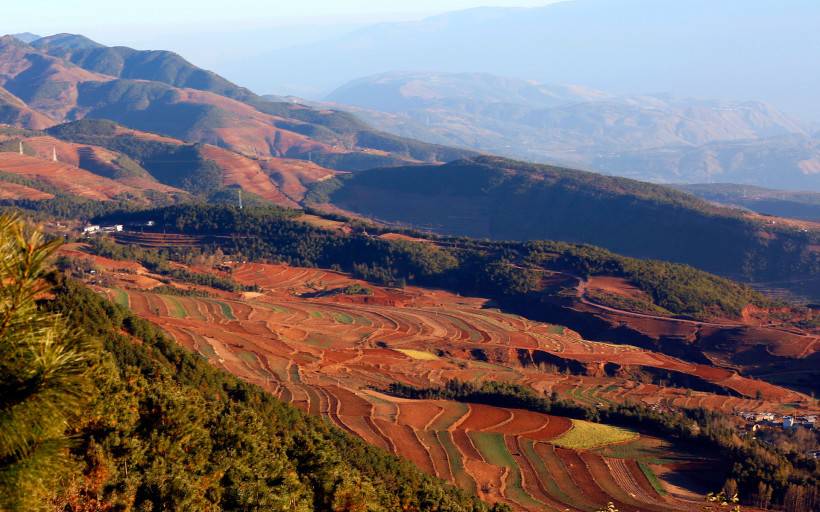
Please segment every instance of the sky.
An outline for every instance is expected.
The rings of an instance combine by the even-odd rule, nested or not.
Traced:
[[[445,12],[484,6],[527,7],[546,5],[557,0],[141,0],[137,1],[111,0],[27,0],[4,2],[0,19],[0,34],[30,32],[41,36],[65,32],[82,34],[108,46],[127,46],[143,50],[161,49],[175,51],[199,66],[216,71],[241,59],[263,54],[272,50],[328,39],[377,22],[410,21]]]
[[[229,23],[242,23],[245,28],[302,24],[309,22],[331,22],[356,23],[410,19],[449,11],[489,5],[496,6],[535,6],[549,4],[550,0],[288,0],[143,0],[137,2],[117,0],[29,0],[21,2],[5,2],[0,27],[4,32],[30,32],[41,34],[60,32],[81,32],[106,37],[138,38],[145,33],[162,33],[171,30],[189,31],[193,28],[225,27]]]

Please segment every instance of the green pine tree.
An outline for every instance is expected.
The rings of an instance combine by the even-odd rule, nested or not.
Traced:
[[[29,227],[18,217],[11,215],[0,216],[0,511],[31,511],[45,509],[69,463],[66,429],[92,389],[90,374],[96,360],[97,348],[85,338],[68,329],[60,317],[40,310],[36,301],[48,294],[48,286],[43,279],[49,271],[49,260],[59,245],[59,241],[48,241],[43,233]]]

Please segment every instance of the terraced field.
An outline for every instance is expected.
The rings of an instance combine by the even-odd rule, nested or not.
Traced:
[[[555,391],[590,404],[636,400],[661,406],[702,405],[723,410],[764,408],[776,411],[790,401],[807,410],[816,403],[803,395],[707,366],[696,365],[633,347],[587,341],[571,330],[488,309],[483,299],[461,297],[438,290],[379,288],[336,272],[279,265],[241,264],[229,276],[238,282],[258,285],[263,292],[236,294],[212,290],[207,298],[154,293],[133,277],[145,269],[118,270],[109,263],[109,286],[99,291],[166,329],[176,340],[216,365],[262,387],[312,414],[318,414],[372,444],[408,458],[424,470],[474,492],[488,500],[509,502],[516,510],[592,511],[611,500],[623,511],[693,510],[692,495],[669,491],[660,476],[698,467],[702,458],[679,465],[684,457],[659,440],[620,430],[527,411],[438,400],[405,400],[376,392],[394,382],[426,387],[449,379],[513,381],[543,392]],[[611,370],[613,364],[621,371],[634,367],[684,373],[724,394],[697,392],[632,381]],[[371,295],[345,295],[343,290],[354,283],[371,289]],[[761,400],[748,395],[760,391]]]

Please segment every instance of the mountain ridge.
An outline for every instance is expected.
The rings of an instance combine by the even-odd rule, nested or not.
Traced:
[[[318,111],[304,105],[270,102],[211,73],[196,67],[172,52],[142,52],[121,47],[108,48],[80,36],[64,34],[35,40],[47,53],[8,36],[0,40],[0,84],[13,92],[24,91],[23,99],[32,108],[48,115],[57,123],[89,117],[111,119],[137,129],[156,132],[187,140],[223,146],[251,156],[285,156],[316,160],[329,166],[349,170],[414,161],[432,161],[454,159],[469,153],[465,151],[421,143],[372,130],[349,114],[327,110]],[[109,66],[110,58],[125,55],[132,56],[118,68]],[[177,82],[198,88],[178,88],[171,84]],[[118,73],[126,78],[103,74],[96,70]],[[64,59],[73,56],[80,65]]]

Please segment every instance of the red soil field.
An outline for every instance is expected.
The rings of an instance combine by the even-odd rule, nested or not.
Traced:
[[[336,171],[327,169],[309,161],[285,158],[272,158],[263,161],[262,165],[278,185],[282,192],[293,201],[299,202],[303,200],[307,191],[307,185],[326,180],[336,175]]]
[[[626,280],[622,278],[606,276],[590,276],[587,281],[587,288],[591,290],[597,290],[638,300],[652,301],[648,294],[630,283]]]
[[[0,199],[9,200],[33,200],[37,201],[50,199],[54,197],[53,195],[30,187],[0,180]]]
[[[215,162],[218,166],[224,170],[223,179],[223,186],[236,185],[249,192],[280,206],[293,207],[299,206],[295,202],[286,196],[263,170],[259,162],[230,151],[210,145],[206,145],[201,149],[204,157]]]
[[[70,165],[14,153],[0,153],[0,171],[15,174],[31,179],[36,179],[71,194],[90,199],[105,201],[127,192],[137,196],[141,195],[140,191]]]
[[[119,154],[99,147],[75,144],[67,142],[48,136],[37,136],[23,139],[24,148],[34,152],[39,159],[50,160],[55,150],[59,161],[76,167],[80,167],[81,155],[82,150],[87,149],[91,151],[99,162],[110,162],[116,158]]]
[[[510,421],[513,416],[512,411],[478,404],[471,404],[469,410],[469,415],[465,421],[458,426],[464,430],[471,431],[503,431],[503,424]]]

